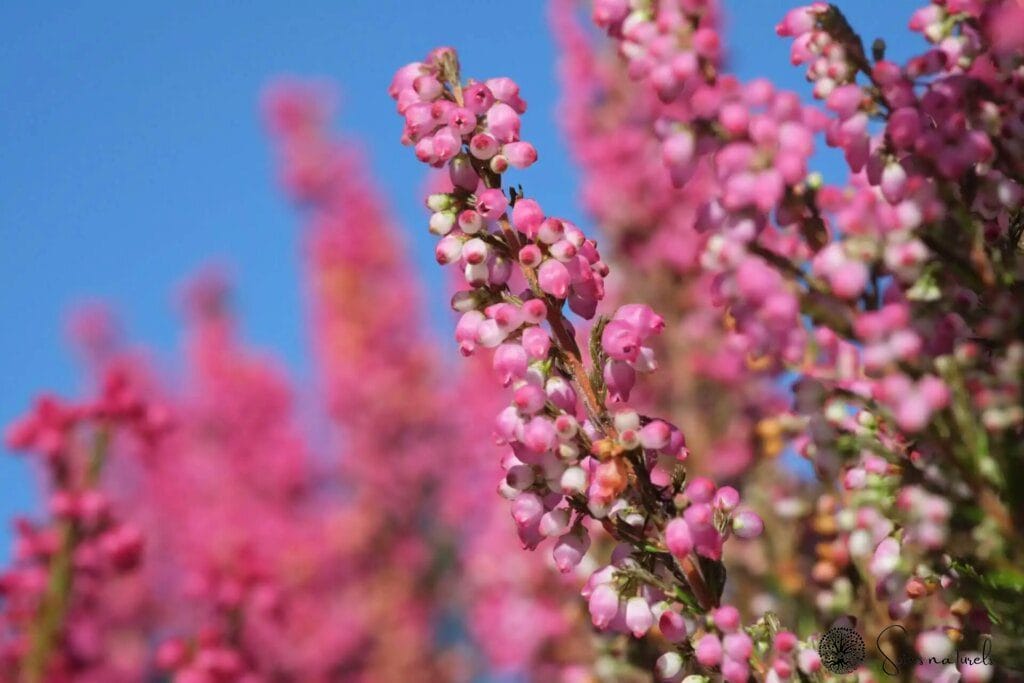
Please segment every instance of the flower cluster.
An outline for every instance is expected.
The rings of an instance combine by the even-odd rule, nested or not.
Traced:
[[[10,427],[6,435],[7,447],[32,453],[41,458],[49,485],[48,520],[42,524],[24,520],[18,522],[14,565],[0,576],[0,596],[4,604],[0,669],[5,679],[35,682],[58,680],[127,680],[133,669],[116,656],[117,616],[102,605],[138,571],[145,541],[139,526],[126,519],[102,489],[100,478],[112,441],[128,439],[148,453],[169,426],[169,414],[161,405],[145,401],[123,372],[112,371],[106,375],[96,399],[75,403],[48,396],[38,399],[31,412]]]
[[[1016,559],[995,560],[992,548],[1014,546],[1013,452],[1004,435],[1021,427],[999,396],[1019,398],[1019,376],[1007,383],[1004,368],[1016,366],[1020,341],[1001,324],[1020,277],[1019,134],[1007,113],[1019,111],[1020,37],[995,25],[1018,12],[1013,3],[936,2],[914,14],[909,25],[935,46],[902,66],[884,58],[884,45],[875,43],[871,58],[839,10],[822,2],[791,11],[777,27],[780,34],[794,37],[793,62],[805,65],[823,109],[800,105],[798,97],[759,80],[743,84],[719,72],[699,33],[714,29],[715,3],[670,2],[653,4],[596,3],[594,20],[609,32],[626,64],[623,74],[592,56],[580,35],[566,41],[572,71],[596,112],[579,101],[571,128],[597,196],[613,173],[607,152],[621,128],[645,145],[629,164],[665,165],[661,176],[686,185],[676,193],[675,213],[696,230],[700,272],[715,278],[711,294],[722,310],[728,333],[740,337],[760,368],[797,376],[791,414],[782,417],[793,446],[811,461],[824,483],[842,480],[844,494],[820,493],[809,519],[791,490],[776,486],[775,513],[809,523],[804,533],[817,541],[810,606],[825,619],[853,612],[871,627],[878,618],[856,598],[856,586],[865,582],[888,601],[889,618],[954,630],[954,640],[976,648],[994,629],[991,621],[1019,620],[1005,607],[984,609],[969,598],[988,591],[977,572],[1014,567]],[[651,215],[642,234],[628,217],[649,213],[612,211],[597,203],[594,214],[635,252],[679,232],[680,218]],[[845,155],[851,174],[847,186],[831,187],[807,169],[816,134]],[[630,207],[664,191],[650,185],[624,195]],[[704,68],[675,70],[671,89],[658,66],[698,62]],[[991,666],[960,672],[969,677],[991,676]],[[770,529],[769,546],[786,540],[787,532]],[[693,262],[661,260],[684,274]],[[670,325],[685,345],[689,330]],[[658,140],[660,160],[651,151],[650,140]],[[936,670],[923,668],[919,674],[928,681]]]
[[[453,191],[428,197],[431,231],[442,235],[439,261],[461,265],[469,288],[453,297],[452,306],[462,314],[455,335],[463,354],[494,347],[494,369],[512,391],[511,404],[498,415],[496,432],[512,451],[502,461],[507,473],[501,491],[512,500],[512,515],[524,546],[534,548],[547,538],[556,539],[553,553],[558,566],[566,572],[580,562],[591,542],[588,520],[597,521],[619,544],[609,565],[594,572],[584,588],[595,627],[643,635],[654,622],[654,612],[674,606],[701,620],[718,602],[722,545],[729,537],[754,538],[764,525],[754,511],[739,508],[739,493],[730,487],[718,489],[706,478],[686,482],[682,462],[689,455],[682,432],[664,420],[644,416],[625,405],[637,373],[657,369],[648,341],[664,329],[664,320],[643,304],[621,306],[610,318],[600,317],[590,333],[590,359],[584,358],[564,307],[585,319],[595,316],[608,270],[595,246],[574,224],[544,214],[539,203],[518,193],[504,194],[500,174],[478,160],[464,170],[451,161]],[[460,108],[468,92],[479,92],[479,82],[462,83],[455,51],[439,48],[424,61],[402,68],[392,88],[400,113],[407,111],[418,78],[434,78],[443,84],[437,96]],[[482,112],[461,140],[468,146],[474,133],[491,125]],[[737,644],[735,675],[748,664]],[[707,636],[710,626],[692,630],[694,639]],[[458,246],[449,250],[445,240]],[[474,220],[459,220],[468,213]]]
[[[868,49],[837,7],[818,2],[789,11],[776,28],[810,83],[808,101],[763,79],[744,81],[729,73],[716,0],[594,0],[589,17],[609,40],[583,26],[574,0],[554,0],[552,19],[560,49],[563,92],[559,120],[581,169],[581,201],[602,236],[601,249],[582,223],[551,215],[506,174],[537,164],[537,149],[523,137],[527,102],[509,77],[464,81],[455,50],[443,47],[397,71],[389,90],[404,124],[400,138],[431,171],[427,222],[438,264],[451,265],[456,367],[425,330],[420,285],[357,146],[331,134],[332,95],[327,87],[288,81],[269,89],[263,102],[284,188],[304,221],[301,256],[317,387],[307,403],[275,361],[242,341],[222,275],[204,274],[186,289],[182,375],[170,382],[147,355],[126,347],[103,309],[87,308],[71,327],[99,398],[77,404],[46,396],[7,432],[9,446],[34,453],[46,485],[44,521],[19,520],[12,567],[0,576],[0,679],[27,681],[409,681],[458,683],[493,674],[560,683],[686,683],[817,680],[834,673],[822,645],[827,624],[871,634],[916,680],[983,683],[1024,665],[1012,643],[1024,630],[1024,492],[1019,471],[1024,453],[1024,250],[1024,11],[1017,0],[932,0],[908,19],[925,48],[903,63],[888,58],[880,40]],[[844,158],[849,177],[827,180],[812,170],[812,156],[822,144]],[[892,671],[871,658],[854,675],[866,681]]]

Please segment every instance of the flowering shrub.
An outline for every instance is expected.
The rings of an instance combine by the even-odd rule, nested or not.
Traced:
[[[305,222],[303,262],[317,380],[313,416],[298,411],[287,375],[239,341],[223,279],[204,274],[186,291],[185,373],[172,383],[144,355],[125,348],[101,313],[86,313],[73,326],[100,398],[75,405],[46,397],[7,433],[10,446],[37,454],[48,484],[48,517],[41,523],[21,522],[13,566],[1,579],[0,673],[11,681],[132,681],[163,674],[176,681],[465,681],[482,672],[512,673],[539,682],[821,680],[856,669],[860,681],[893,674],[928,681],[989,681],[1024,667],[1016,642],[1024,636],[1023,481],[1024,269],[1024,10],[1016,0],[937,0],[914,13],[908,26],[925,39],[924,51],[902,64],[887,59],[880,41],[868,48],[836,7],[821,2],[789,11],[776,28],[811,83],[807,101],[760,78],[746,83],[726,72],[719,6],[711,0],[594,0],[588,25],[572,0],[553,0],[551,18],[561,50],[562,126],[581,170],[581,199],[601,236],[542,209],[548,190],[511,183],[542,158],[529,139],[526,95],[511,78],[466,79],[452,47],[398,69],[389,89],[403,123],[401,139],[433,172],[427,204],[437,263],[454,266],[451,299],[458,366],[423,328],[418,287],[398,235],[353,143],[331,136],[329,92],[293,81],[269,89],[263,106],[280,162],[280,181]],[[843,156],[850,176],[832,185],[811,169],[811,156],[822,143]],[[864,635],[867,649],[836,652]]]

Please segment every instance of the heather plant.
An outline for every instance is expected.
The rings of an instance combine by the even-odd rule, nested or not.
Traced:
[[[953,647],[976,650],[995,633],[998,654],[1015,667],[1012,639],[1019,636],[1021,580],[1017,550],[1020,408],[1020,320],[1011,302],[1020,291],[1020,164],[1015,137],[1019,133],[1021,37],[1004,23],[1021,12],[1013,3],[941,3],[916,12],[909,25],[935,46],[903,66],[887,61],[878,43],[871,57],[837,8],[821,4],[792,10],[779,25],[779,34],[795,37],[793,60],[807,68],[820,109],[761,80],[745,84],[723,73],[716,6],[703,2],[628,3],[596,2],[592,16],[615,43],[625,67],[579,66],[566,80],[593,100],[570,101],[583,123],[574,129],[586,143],[603,134],[610,149],[585,148],[583,173],[601,184],[589,195],[625,246],[661,256],[668,268],[708,275],[706,295],[720,311],[721,327],[749,371],[798,375],[784,430],[826,485],[802,514],[817,539],[812,615],[823,621],[853,615],[869,630],[895,620],[912,625],[922,657],[917,676],[990,678],[991,665],[949,659]],[[586,519],[596,520],[622,544],[584,588],[595,626],[640,635],[681,608],[682,642],[658,657],[658,674],[669,681],[702,667],[731,680],[819,673],[815,632],[794,640],[772,611],[757,613],[758,600],[743,605],[753,622],[745,628],[721,598],[729,595],[720,561],[723,536],[757,537],[764,522],[741,505],[735,489],[683,475],[678,464],[688,453],[668,422],[639,415],[626,405],[638,372],[656,370],[648,340],[664,329],[664,319],[635,303],[598,319],[590,334],[589,367],[563,306],[590,320],[610,269],[575,225],[548,216],[519,188],[502,188],[503,173],[532,164],[537,154],[520,139],[523,98],[507,78],[463,82],[454,50],[442,48],[398,72],[390,90],[406,123],[402,138],[423,162],[449,169],[455,191],[428,198],[439,263],[458,263],[473,291],[451,302],[463,315],[455,335],[464,353],[494,347],[494,364],[514,390],[512,404],[498,419],[498,432],[512,447],[513,509],[523,542],[535,546],[544,536],[540,520],[568,512],[577,549],[587,547]],[[807,165],[819,135],[844,153],[851,175],[847,187],[829,187]],[[758,421],[759,435],[779,441],[783,423]],[[662,173],[640,165],[660,151]],[[789,495],[770,503],[794,513]],[[555,483],[549,472],[562,468],[571,474]]]
[[[286,80],[267,90],[262,104],[285,192],[297,208],[315,386],[303,393],[273,359],[248,347],[237,329],[226,280],[210,271],[184,292],[185,332],[181,367],[168,374],[147,354],[127,347],[101,310],[86,310],[72,325],[96,399],[71,403],[45,396],[6,434],[9,445],[34,454],[45,480],[47,511],[41,521],[20,521],[12,567],[0,577],[0,681],[469,681],[490,673],[543,683],[860,680],[1011,681],[1024,666],[1017,644],[1024,637],[1023,464],[1024,281],[1024,8],[1015,0],[934,0],[908,18],[923,49],[902,64],[887,58],[884,42],[867,45],[837,7],[818,2],[783,13],[777,29],[810,86],[800,93],[730,75],[719,4],[712,0],[552,0],[562,93],[557,119],[580,170],[579,196],[592,230],[542,209],[557,188],[531,186],[530,171],[544,156],[530,141],[527,94],[509,77],[467,78],[454,48],[442,47],[398,70],[388,90],[402,119],[401,140],[430,171],[426,221],[439,265],[449,266],[456,355],[426,330],[420,289],[398,228],[369,176],[360,146],[331,132],[333,94],[324,86]],[[847,177],[826,181],[811,160],[823,148],[842,158]]]

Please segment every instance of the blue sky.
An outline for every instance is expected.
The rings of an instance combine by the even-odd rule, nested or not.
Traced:
[[[5,3],[0,6],[0,316],[0,423],[9,423],[42,388],[73,394],[80,381],[62,335],[62,317],[75,302],[95,297],[110,301],[122,315],[130,335],[170,359],[179,330],[171,293],[184,276],[211,260],[228,264],[235,277],[246,334],[257,345],[273,349],[301,377],[309,373],[299,288],[296,219],[274,185],[272,160],[256,109],[259,90],[272,76],[286,74],[325,77],[339,83],[343,93],[339,125],[364,140],[380,183],[407,229],[419,268],[436,295],[440,289],[418,199],[424,175],[408,150],[397,143],[400,125],[385,91],[395,68],[444,43],[459,48],[467,75],[515,77],[531,107],[523,132],[540,150],[541,162],[530,171],[529,185],[553,212],[576,217],[574,173],[553,121],[556,92],[553,45],[546,26],[544,2],[351,0],[336,2],[166,3]],[[792,3],[763,0],[731,0],[727,38],[734,70],[744,77],[762,75],[806,93],[801,72],[788,64],[788,43],[774,35],[773,26]],[[905,32],[907,17],[921,1],[855,2],[847,13],[866,38],[887,37],[892,56],[906,55],[921,44]],[[0,559],[8,557],[8,518],[34,509],[34,481],[22,459],[0,451]],[[444,298],[432,296],[431,319],[444,320]],[[837,172],[834,160],[822,158],[823,170]]]

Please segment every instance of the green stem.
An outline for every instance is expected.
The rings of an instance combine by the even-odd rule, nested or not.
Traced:
[[[72,587],[74,552],[81,539],[81,532],[76,523],[70,520],[61,522],[59,529],[59,543],[57,551],[51,560],[48,582],[35,620],[31,628],[29,638],[29,649],[22,666],[22,675],[24,683],[41,683],[45,680],[51,657],[62,630],[69,606]],[[89,489],[97,484],[107,452],[109,443],[109,431],[102,427],[96,433],[84,473],[84,486]]]

